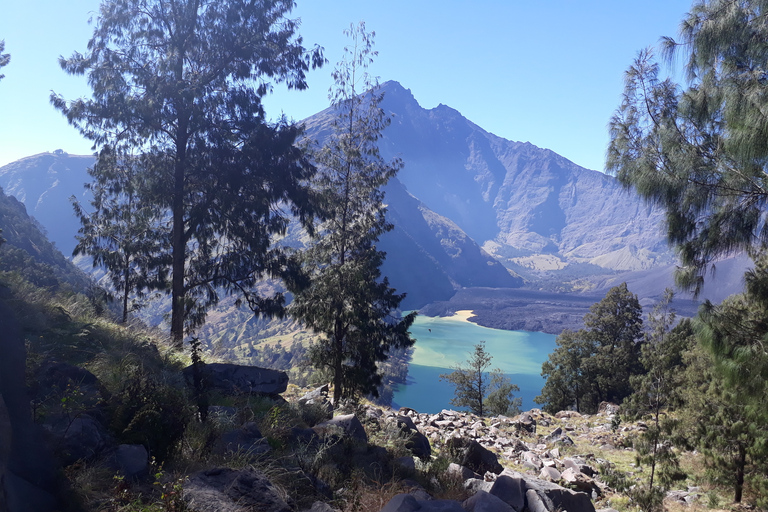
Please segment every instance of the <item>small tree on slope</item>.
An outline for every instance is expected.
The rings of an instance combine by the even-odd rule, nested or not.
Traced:
[[[416,316],[414,312],[401,319],[394,314],[404,297],[389,286],[387,278],[381,278],[380,267],[386,255],[375,247],[380,236],[392,228],[385,218],[383,185],[401,168],[401,161],[385,162],[379,153],[377,142],[390,120],[379,106],[382,95],[376,92],[377,83],[366,71],[376,53],[373,49],[373,33],[367,33],[362,22],[345,33],[353,40],[334,72],[335,85],[331,92],[332,105],[336,112],[333,134],[314,158],[319,172],[315,183],[322,223],[311,246],[303,256],[306,268],[311,268],[311,285],[302,288],[294,282],[295,297],[290,309],[292,316],[323,336],[310,350],[309,357],[314,366],[331,372],[334,386],[334,404],[357,393],[376,394],[382,379],[377,364],[385,360],[390,349],[411,346],[414,342],[407,331]]]

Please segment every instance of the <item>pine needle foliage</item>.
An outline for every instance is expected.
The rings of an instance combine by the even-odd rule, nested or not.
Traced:
[[[630,377],[641,373],[640,354],[643,337],[642,309],[636,295],[629,291],[626,282],[610,289],[602,300],[592,305],[584,318],[585,328],[575,332],[566,330],[557,337],[557,347],[542,366],[542,376],[547,379],[540,395],[534,401],[542,404],[545,411],[552,413],[572,408],[582,413],[595,414],[601,401],[619,403],[631,394]]]
[[[93,97],[68,101],[53,93],[50,100],[84,136],[93,141],[95,149],[142,153],[162,177],[152,197],[165,210],[170,223],[170,236],[166,250],[170,259],[171,333],[174,343],[180,347],[185,333],[204,323],[206,311],[218,302],[220,292],[240,294],[256,313],[271,314],[282,312],[283,296],[262,297],[254,291],[256,282],[264,276],[281,277],[289,270],[284,252],[271,246],[272,237],[284,234],[291,214],[305,221],[309,215],[307,182],[313,170],[294,141],[301,130],[284,119],[268,122],[261,101],[275,83],[285,83],[289,88],[306,89],[305,72],[324,63],[321,49],[306,50],[297,34],[298,22],[287,17],[295,3],[291,0],[266,0],[252,3],[239,0],[118,0],[103,2],[86,52],[59,59],[63,69],[71,75],[87,75]]]
[[[376,395],[383,378],[377,365],[386,360],[389,349],[409,347],[415,342],[407,332],[415,317],[415,312],[399,318],[396,311],[405,295],[397,294],[380,271],[385,255],[376,245],[381,235],[392,229],[385,217],[384,186],[403,165],[398,159],[387,163],[379,153],[378,140],[390,120],[380,106],[382,95],[378,90],[378,81],[366,71],[376,55],[373,46],[375,33],[367,31],[363,22],[345,32],[351,40],[333,74],[335,83],[329,95],[336,115],[333,134],[315,156],[317,175],[314,184],[317,196],[317,209],[322,221],[311,246],[303,255],[305,267],[311,269],[309,286],[294,286],[295,297],[290,310],[293,317],[323,336],[311,349],[309,357],[315,367],[328,370],[333,377],[335,405],[359,393]]]
[[[498,368],[491,371],[487,371],[491,364],[492,356],[485,351],[485,341],[480,341],[474,348],[465,364],[453,367],[453,372],[446,374],[442,374],[438,377],[455,385],[454,396],[449,402],[453,405],[459,407],[465,407],[478,416],[493,415],[513,415],[518,414],[522,402],[520,398],[514,398],[512,393],[519,390],[518,386],[511,383]]]
[[[768,103],[766,80],[768,69],[768,26],[764,22],[767,7],[764,1],[698,0],[681,24],[681,40],[666,38],[662,44],[669,59],[681,54],[686,57],[687,87],[682,87],[669,79],[661,80],[659,67],[650,49],[642,50],[626,73],[623,100],[610,122],[610,141],[606,168],[623,183],[666,210],[667,240],[677,250],[683,264],[677,274],[678,284],[698,292],[707,272],[718,258],[743,251],[754,254],[768,244],[768,226],[764,220],[768,197],[768,176],[765,171],[768,160],[768,118],[765,114]]]

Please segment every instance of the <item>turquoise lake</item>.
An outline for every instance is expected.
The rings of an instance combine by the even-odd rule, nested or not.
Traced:
[[[541,376],[541,366],[556,346],[554,335],[537,332],[499,330],[480,326],[467,321],[468,312],[459,312],[455,317],[435,317],[417,316],[410,332],[416,340],[406,385],[400,385],[394,394],[393,407],[410,407],[420,412],[435,413],[443,409],[457,409],[448,402],[454,395],[454,388],[450,383],[440,380],[438,375],[452,371],[451,366],[465,363],[478,342],[485,341],[485,351],[493,357],[490,368],[500,368],[521,390],[514,395],[523,399],[523,411],[539,406],[532,401],[540,392],[545,380]]]

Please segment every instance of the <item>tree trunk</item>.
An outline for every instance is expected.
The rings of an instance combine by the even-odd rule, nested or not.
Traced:
[[[734,491],[734,503],[741,503],[742,498],[746,460],[746,451],[743,445],[739,445],[739,449],[738,458],[736,462],[736,477]]]
[[[184,281],[185,263],[185,252],[186,246],[184,232],[184,193],[186,141],[177,140],[177,152],[174,173],[174,183],[172,209],[172,218],[173,222],[172,233],[172,292],[171,341],[174,347],[178,349],[182,348],[184,335],[185,291]]]

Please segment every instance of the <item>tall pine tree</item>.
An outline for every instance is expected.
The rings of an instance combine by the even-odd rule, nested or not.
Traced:
[[[642,309],[636,295],[628,290],[626,282],[610,289],[602,300],[592,305],[584,318],[585,329],[577,331],[564,331],[557,339],[558,346],[542,366],[542,375],[547,379],[540,395],[534,400],[549,412],[554,413],[574,406],[580,412],[595,413],[601,401],[618,403],[631,394],[630,378],[642,370],[639,358],[643,336]]]
[[[311,246],[304,255],[305,264],[311,269],[311,286],[297,290],[291,308],[291,315],[323,336],[310,350],[310,359],[315,367],[327,369],[333,377],[335,404],[358,393],[375,393],[382,379],[376,364],[386,360],[389,349],[411,346],[414,341],[407,332],[415,317],[415,312],[399,319],[395,312],[404,296],[389,286],[387,278],[381,277],[380,268],[385,256],[376,246],[380,236],[393,228],[385,219],[383,186],[396,174],[401,165],[400,161],[385,162],[380,155],[377,142],[390,120],[379,106],[382,96],[377,90],[378,84],[366,71],[376,53],[373,49],[373,33],[366,32],[364,23],[345,32],[353,40],[333,73],[335,83],[330,96],[336,115],[333,134],[315,156],[318,172],[316,182],[320,215],[323,221]]]
[[[50,101],[100,150],[108,146],[120,153],[134,147],[153,160],[152,167],[163,175],[154,197],[166,210],[171,223],[170,247],[171,338],[180,347],[185,332],[204,321],[206,309],[219,301],[219,292],[242,293],[256,313],[275,313],[283,306],[282,296],[261,298],[253,292],[255,282],[264,275],[280,276],[287,270],[284,252],[270,246],[272,236],[285,232],[290,212],[304,219],[308,212],[308,193],[304,185],[312,170],[294,143],[300,129],[283,121],[268,123],[260,100],[276,82],[285,82],[289,88],[306,89],[305,71],[323,62],[321,50],[307,51],[296,33],[298,21],[286,18],[295,3],[291,0],[267,0],[256,2],[237,0],[116,0],[102,3],[87,53],[59,59],[63,69],[73,75],[87,75],[93,97],[68,102],[54,94]]]
[[[164,288],[168,261],[165,251],[168,235],[163,222],[164,210],[151,200],[152,178],[151,160],[133,155],[119,155],[106,146],[101,152],[95,166],[88,171],[93,181],[86,186],[93,196],[89,212],[72,196],[75,212],[81,223],[73,255],[86,254],[92,256],[94,267],[99,266],[105,268],[111,286],[119,295],[122,308],[122,322],[126,323],[130,310],[140,307],[147,291]]]

